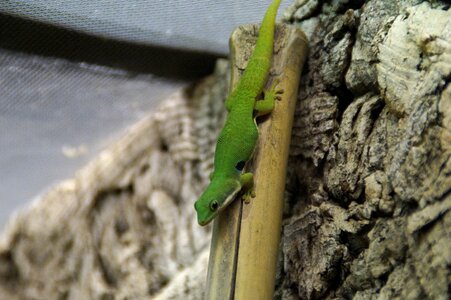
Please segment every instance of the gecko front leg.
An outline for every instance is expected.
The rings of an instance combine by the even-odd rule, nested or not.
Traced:
[[[242,199],[247,205],[250,201],[252,197],[253,198],[256,196],[254,188],[253,175],[253,173],[249,172],[241,175],[240,179],[242,187],[243,192]]]

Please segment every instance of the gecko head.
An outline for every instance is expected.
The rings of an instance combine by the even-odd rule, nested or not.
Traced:
[[[241,187],[240,181],[237,179],[214,178],[199,199],[195,203],[195,209],[197,213],[197,217],[199,225],[204,226],[210,222],[225,208],[231,203],[235,195],[240,191]]]

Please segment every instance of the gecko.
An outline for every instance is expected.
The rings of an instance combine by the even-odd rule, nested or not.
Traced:
[[[224,126],[220,132],[216,145],[213,171],[210,176],[210,183],[195,204],[195,208],[199,225],[204,226],[214,219],[217,215],[229,205],[238,194],[242,192],[242,197],[246,202],[252,197],[256,197],[253,188],[253,173],[243,171],[246,163],[252,155],[258,139],[258,128],[256,122],[257,117],[269,114],[275,106],[275,100],[280,100],[284,90],[277,88],[278,82],[274,82],[269,89],[263,91],[270,72],[271,62],[273,54],[274,36],[276,17],[281,0],[274,0],[267,9],[260,27],[257,41],[246,68],[236,86],[227,98],[225,104],[228,114]],[[263,92],[263,99],[258,99]]]

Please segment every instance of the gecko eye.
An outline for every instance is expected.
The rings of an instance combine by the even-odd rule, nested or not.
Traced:
[[[242,171],[245,165],[245,161],[240,161],[236,164],[235,168],[239,171]]]
[[[218,209],[219,205],[217,201],[212,201],[210,205],[210,209],[213,211],[216,211]]]

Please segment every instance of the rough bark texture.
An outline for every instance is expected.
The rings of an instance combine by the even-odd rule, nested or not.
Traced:
[[[275,298],[280,299],[449,299],[451,248],[451,161],[451,89],[448,84],[451,74],[451,12],[445,2],[409,0],[331,1],[297,0],[285,14],[285,21],[301,26],[309,36],[311,51],[303,76],[293,135],[287,187],[282,246]],[[164,102],[157,111],[132,129],[73,178],[60,184],[12,219],[0,240],[0,299],[202,299],[208,254],[209,230],[197,226],[192,204],[206,183],[211,169],[214,142],[225,115],[223,103],[227,90],[227,66],[220,61],[216,74],[192,89],[178,94]]]
[[[334,1],[321,5],[319,1],[297,1],[285,17],[309,28],[311,40],[311,53],[301,89],[299,108],[292,146],[292,170],[283,236],[283,268],[280,275],[278,296],[283,299],[353,298],[358,299],[447,299],[449,291],[451,252],[451,199],[449,192],[451,187],[450,130],[451,91],[448,83],[451,73],[451,13],[444,3],[415,1]]]

